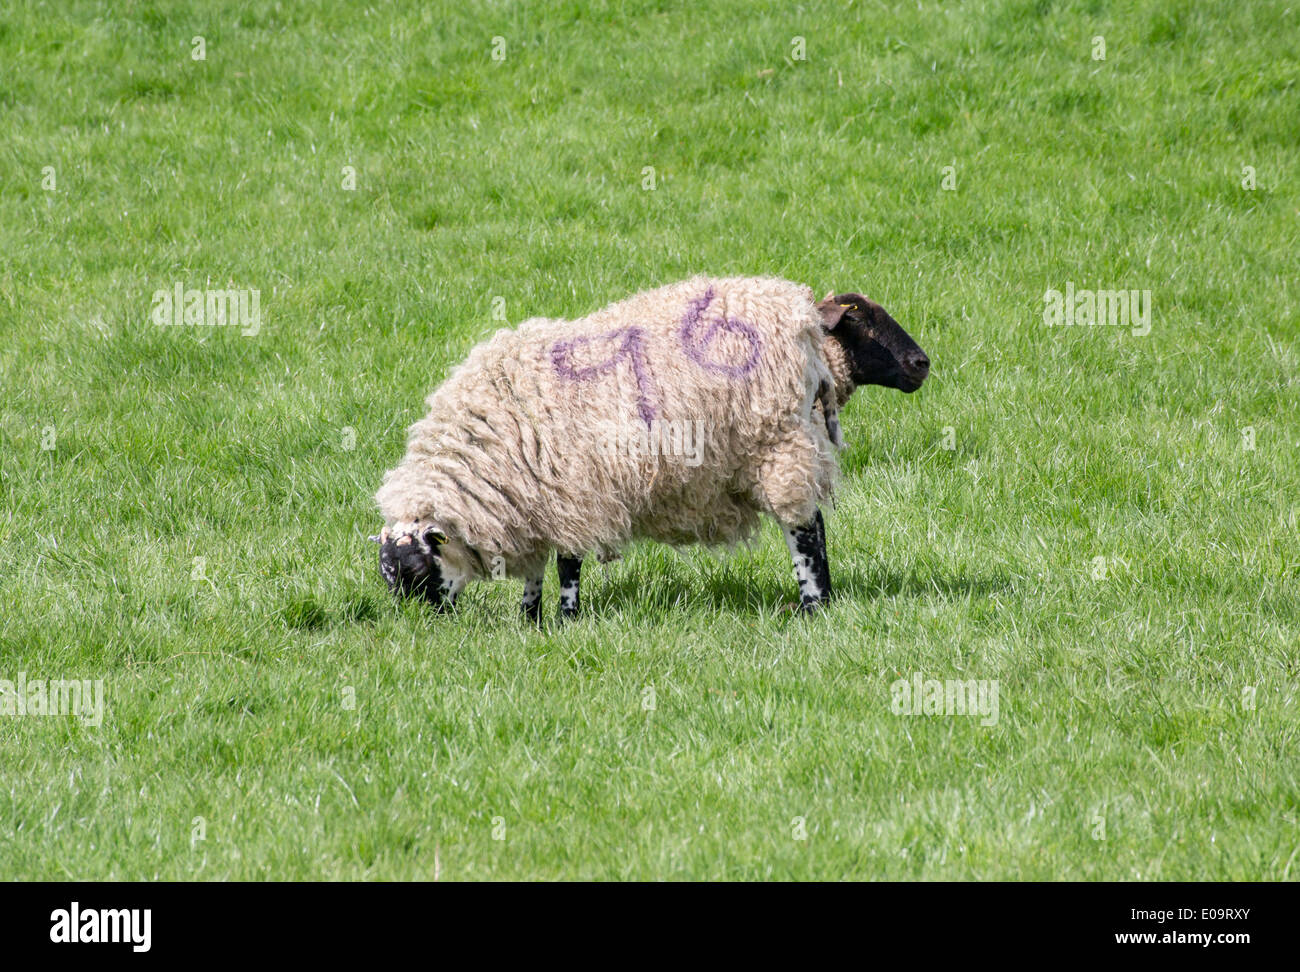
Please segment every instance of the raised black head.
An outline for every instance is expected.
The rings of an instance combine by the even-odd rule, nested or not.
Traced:
[[[828,336],[836,340],[843,349],[851,380],[855,386],[873,384],[894,388],[909,393],[918,389],[929,375],[930,361],[926,354],[897,322],[878,304],[856,293],[846,293],[829,297],[818,304]]]

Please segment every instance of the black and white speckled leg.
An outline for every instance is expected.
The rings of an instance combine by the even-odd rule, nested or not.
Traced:
[[[557,571],[560,583],[560,611],[562,619],[574,618],[578,613],[580,605],[580,573],[582,558],[558,554],[557,559]]]
[[[523,613],[527,619],[535,624],[541,624],[541,605],[543,589],[544,574],[539,572],[535,577],[530,577],[525,580],[522,608]]]
[[[805,613],[816,612],[832,595],[828,561],[826,551],[824,521],[819,510],[812,520],[800,526],[794,527],[783,526],[783,531],[793,562],[795,574],[800,590],[800,610]]]

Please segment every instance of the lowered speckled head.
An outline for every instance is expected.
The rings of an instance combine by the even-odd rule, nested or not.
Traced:
[[[381,575],[393,593],[400,596],[420,596],[442,610],[453,601],[461,586],[444,575],[458,573],[454,571],[445,571],[441,549],[447,542],[447,537],[434,526],[416,520],[385,527],[379,536],[369,538],[380,544],[379,566]]]

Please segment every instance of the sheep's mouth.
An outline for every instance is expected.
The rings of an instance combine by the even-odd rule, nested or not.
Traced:
[[[900,376],[898,379],[897,388],[904,393],[911,393],[919,389],[924,382],[924,378],[918,379],[906,376]]]

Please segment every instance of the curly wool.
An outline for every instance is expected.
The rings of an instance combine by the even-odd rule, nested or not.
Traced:
[[[671,543],[735,544],[751,536],[762,512],[785,524],[805,523],[831,496],[839,469],[829,435],[837,400],[847,398],[842,362],[834,375],[823,347],[822,321],[810,288],[776,278],[697,278],[635,295],[576,321],[534,318],[484,341],[427,400],[428,414],[410,429],[406,454],[375,496],[387,523],[429,522],[517,575],[536,571],[551,549],[610,557],[635,537]],[[676,454],[639,454],[609,447],[611,427],[626,433],[655,428],[655,423],[699,428],[706,434],[697,465]]]

